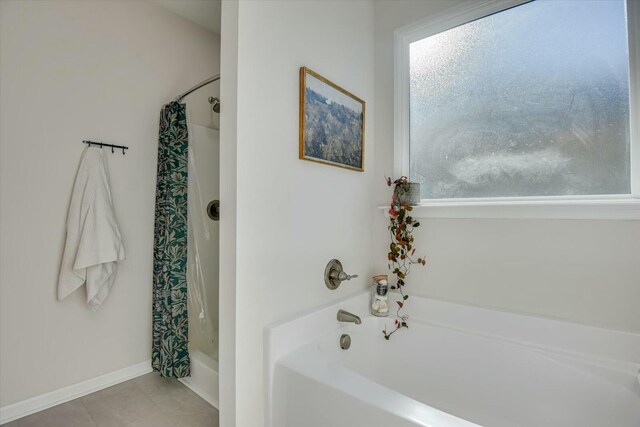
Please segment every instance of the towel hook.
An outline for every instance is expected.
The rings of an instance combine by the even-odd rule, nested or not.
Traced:
[[[101,142],[92,141],[88,140],[85,140],[81,142],[88,144],[89,147],[96,146],[100,147],[101,149],[105,147],[111,147],[112,154],[113,153],[115,153],[115,148],[122,149],[123,155],[125,154],[127,149],[129,149],[130,148],[126,146],[109,144]]]

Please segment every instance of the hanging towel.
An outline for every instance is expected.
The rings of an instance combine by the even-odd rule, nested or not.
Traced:
[[[58,281],[58,299],[61,300],[86,283],[87,303],[93,310],[97,310],[107,296],[115,280],[118,261],[125,259],[125,252],[120,232],[116,221],[111,194],[106,160],[102,148],[88,146],[83,152],[74,186],[66,224],[66,241]]]

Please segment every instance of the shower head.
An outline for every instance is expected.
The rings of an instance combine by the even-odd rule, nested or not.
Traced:
[[[209,96],[208,101],[212,106],[212,110],[216,113],[220,113],[220,99],[216,97],[210,97]]]

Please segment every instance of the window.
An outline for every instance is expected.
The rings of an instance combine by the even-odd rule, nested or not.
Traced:
[[[640,118],[634,117],[638,76],[636,23],[637,6],[622,0],[592,1],[556,0],[531,1],[485,2],[474,7],[397,33],[398,65],[396,69],[396,141],[399,173],[421,183],[422,198],[432,201],[507,200],[632,199],[638,196],[638,136],[634,131]]]

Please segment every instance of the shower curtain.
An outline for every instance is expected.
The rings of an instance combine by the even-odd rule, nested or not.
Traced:
[[[163,376],[179,378],[191,375],[188,348],[187,281],[186,274],[187,265],[188,157],[188,132],[185,105],[178,102],[173,102],[164,106],[160,115],[154,237],[153,295],[152,368]]]

